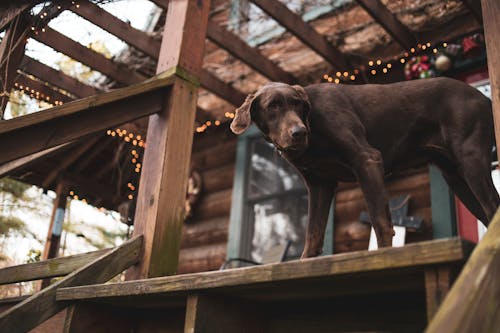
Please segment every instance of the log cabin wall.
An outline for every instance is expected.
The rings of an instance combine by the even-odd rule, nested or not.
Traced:
[[[202,192],[199,202],[194,208],[194,216],[184,224],[180,255],[178,273],[184,273],[214,270],[218,269],[225,260],[228,235],[229,219],[234,174],[235,168],[236,136],[232,134],[226,126],[218,128],[214,128],[203,133],[195,135],[192,152],[191,165],[202,175]]]

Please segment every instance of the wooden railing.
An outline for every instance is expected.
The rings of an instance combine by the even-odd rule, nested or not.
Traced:
[[[480,333],[499,332],[500,328],[500,209],[490,224],[484,238],[479,242],[455,283],[441,305],[438,311],[426,330],[427,333],[456,332],[471,332]]]
[[[70,304],[62,302],[56,302],[56,289],[63,287],[78,286],[105,282],[139,261],[142,242],[142,235],[131,239],[116,248],[68,257],[55,259],[29,264],[5,268],[0,270],[0,283],[4,284],[59,276],[68,275],[55,283],[26,299],[0,314],[0,332],[27,332],[40,324]]]

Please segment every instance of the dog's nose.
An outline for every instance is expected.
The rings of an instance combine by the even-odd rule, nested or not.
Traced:
[[[305,136],[307,132],[305,127],[303,126],[296,126],[291,129],[291,136],[294,138],[300,138]]]

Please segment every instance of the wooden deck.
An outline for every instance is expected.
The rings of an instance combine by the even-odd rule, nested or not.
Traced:
[[[91,305],[88,309],[94,311],[92,318],[117,316],[125,327],[130,327],[159,313],[164,313],[157,320],[165,320],[165,327],[171,327],[173,331],[182,331],[183,324],[186,332],[232,332],[234,328],[250,327],[249,332],[267,331],[278,332],[304,332],[356,330],[387,330],[422,331],[445,295],[472,250],[472,244],[456,238],[410,244],[402,248],[386,248],[376,251],[362,251],[284,263],[220,271],[190,274],[108,284],[63,288],[58,289],[56,296],[57,301],[85,301],[77,303]]]

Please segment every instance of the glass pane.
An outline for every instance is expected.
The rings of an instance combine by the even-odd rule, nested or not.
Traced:
[[[288,258],[295,258],[300,257],[304,245],[305,233],[305,229],[307,221],[307,195],[293,196],[287,196],[277,198],[263,201],[250,205],[252,219],[251,223],[254,223],[254,229],[251,247],[251,258],[256,261],[261,262],[265,257],[267,252],[274,246],[285,243],[290,240],[292,242],[287,255]]]
[[[248,175],[247,197],[251,199],[256,199],[260,197],[284,192],[295,189],[305,189],[302,179],[291,165],[277,154],[273,146],[261,138],[250,141],[251,162],[250,171]]]

